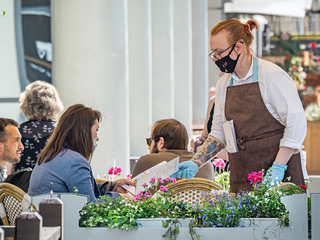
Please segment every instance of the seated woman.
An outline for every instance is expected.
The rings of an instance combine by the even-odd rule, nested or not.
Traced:
[[[27,119],[28,120],[20,125],[19,130],[22,136],[22,142],[25,148],[22,152],[20,162],[14,165],[14,171],[16,171],[27,168],[34,168],[35,165],[40,152],[41,152],[55,128],[58,115],[63,109],[63,105],[56,89],[52,84],[38,80],[28,85],[25,90],[20,96],[20,109]]]
[[[52,184],[52,190],[57,193],[72,192],[77,189],[79,194],[89,195],[91,201],[106,193],[104,191],[100,191],[95,181],[90,164],[91,158],[97,144],[96,143],[99,139],[97,135],[101,118],[100,112],[87,107],[81,104],[77,104],[68,108],[61,117],[56,128],[53,133],[48,143],[41,153],[31,176],[28,194],[32,196],[46,193],[50,193]],[[115,197],[119,196],[117,192],[124,193],[128,192],[122,186],[125,184],[133,185],[132,181],[125,179],[120,179],[109,184],[108,190],[113,192],[108,192],[105,194]]]

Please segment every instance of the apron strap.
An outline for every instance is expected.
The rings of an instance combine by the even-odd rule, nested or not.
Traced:
[[[256,57],[253,57],[253,83],[256,82],[258,82],[258,61]],[[229,83],[229,86],[233,86],[233,79],[231,76],[231,79]]]

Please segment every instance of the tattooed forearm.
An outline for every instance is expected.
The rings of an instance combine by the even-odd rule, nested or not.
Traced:
[[[224,148],[224,144],[223,144],[217,139],[212,136],[209,136],[203,144],[199,150],[194,156],[192,159],[199,167],[208,161],[213,158]]]

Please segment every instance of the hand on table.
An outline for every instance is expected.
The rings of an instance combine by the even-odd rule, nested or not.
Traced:
[[[131,181],[128,179],[121,179],[113,181],[113,184],[114,186],[112,190],[114,192],[123,193],[127,193],[128,191],[121,186],[126,185],[130,185],[135,186],[135,183]]]
[[[177,178],[190,179],[194,177],[198,171],[199,170],[198,165],[193,162],[194,161],[188,160],[190,161],[181,162],[179,165],[179,170],[175,173],[170,176],[172,178]]]

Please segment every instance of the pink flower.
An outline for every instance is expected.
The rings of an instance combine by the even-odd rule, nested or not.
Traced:
[[[152,184],[155,180],[157,178],[153,177],[153,179],[152,177],[149,183]]]
[[[125,179],[132,179],[132,175],[127,175],[127,178]]]
[[[161,184],[160,189],[161,191],[166,192],[169,190],[164,186],[162,185]]]
[[[214,158],[213,164],[215,167],[224,168],[225,167],[225,163],[223,159],[217,158],[215,160]]]
[[[145,183],[141,185],[143,186],[141,187],[147,187],[149,186]]]
[[[167,181],[172,181],[175,185],[177,182],[175,178],[171,178],[169,177],[164,179]]]
[[[143,195],[149,198],[153,197],[147,192]]]
[[[143,192],[141,191],[136,195],[140,197],[141,196],[143,196]]]
[[[316,43],[312,42],[310,42],[310,47],[312,48],[316,48],[317,47]]]
[[[284,40],[288,40],[289,39],[289,35],[286,33],[281,33],[281,39]]]
[[[262,182],[263,178],[264,178],[261,172],[253,172],[250,174],[248,174],[248,180],[252,182],[252,183],[261,182]]]
[[[139,199],[139,197],[137,195],[134,199],[134,201],[138,201]]]
[[[158,178],[158,179],[160,183],[164,183],[165,182],[161,179],[163,178]]]
[[[121,175],[119,174],[123,171],[121,170],[123,169],[115,167],[111,167],[108,172],[109,175]],[[127,179],[129,179],[128,176],[130,176],[132,175],[128,175],[127,177]]]
[[[108,172],[109,175],[116,175],[122,171],[122,169],[121,168],[113,167],[115,168],[111,167]]]

